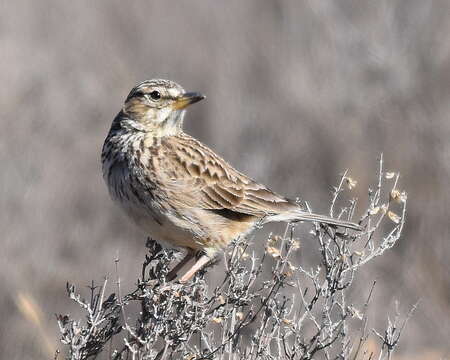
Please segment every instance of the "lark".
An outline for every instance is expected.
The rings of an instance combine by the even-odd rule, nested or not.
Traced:
[[[309,221],[358,230],[360,226],[351,222],[311,213],[301,208],[297,203],[277,194],[234,168],[211,149],[183,131],[183,123],[187,107],[205,98],[201,93],[185,92],[181,86],[172,81],[157,79],[142,82],[131,90],[121,110],[114,119],[103,146],[102,157],[103,176],[112,198],[145,233],[168,247],[187,249],[186,255],[173,271],[178,270],[197,254],[202,254],[195,263],[179,280],[185,282],[226,248],[233,239],[247,235],[259,224],[274,222],[288,222]]]

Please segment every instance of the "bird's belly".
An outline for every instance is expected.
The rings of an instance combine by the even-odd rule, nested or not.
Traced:
[[[165,247],[174,248],[184,248],[201,249],[195,240],[195,235],[188,223],[170,214],[163,213],[155,207],[138,205],[134,203],[122,202],[120,204],[123,210],[146,235],[159,242]]]

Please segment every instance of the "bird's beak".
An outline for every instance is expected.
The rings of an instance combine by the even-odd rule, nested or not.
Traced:
[[[180,110],[185,108],[190,105],[199,101],[205,98],[205,96],[199,93],[195,92],[189,92],[181,95],[176,99],[172,106],[173,106],[174,110]]]

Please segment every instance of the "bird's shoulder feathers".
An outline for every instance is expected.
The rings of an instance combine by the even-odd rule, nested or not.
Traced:
[[[245,214],[260,217],[277,214],[297,208],[296,204],[277,194],[238,171],[205,145],[188,135],[183,133],[176,136],[162,138],[158,144],[152,144],[150,161],[153,173],[158,177],[159,184],[167,191],[170,199],[170,193],[177,193],[172,198],[179,202],[176,206],[187,207],[198,207],[204,209],[223,213],[228,216],[234,216],[238,214]]]

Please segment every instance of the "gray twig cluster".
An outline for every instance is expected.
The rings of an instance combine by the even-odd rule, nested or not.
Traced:
[[[402,331],[412,310],[401,324],[398,315],[382,331],[369,328],[367,313],[375,282],[368,286],[366,294],[356,298],[351,292],[354,281],[367,263],[394,246],[401,234],[405,220],[406,194],[398,190],[398,174],[384,172],[381,157],[377,184],[374,189],[369,189],[368,206],[360,221],[366,230],[361,232],[340,232],[333,228],[317,224],[308,235],[314,242],[318,261],[311,267],[299,262],[303,242],[296,237],[296,226],[288,225],[283,235],[270,236],[262,253],[258,255],[249,240],[237,239],[231,244],[224,255],[225,275],[212,289],[205,280],[205,270],[197,274],[191,283],[183,284],[166,281],[166,276],[174,263],[175,251],[162,249],[155,241],[147,241],[148,251],[135,290],[122,296],[119,281],[117,292],[106,296],[107,280],[99,287],[91,286],[88,299],[82,299],[72,284],[67,286],[68,295],[86,312],[86,321],[75,321],[66,315],[57,317],[67,358],[77,360],[99,357],[118,360],[127,359],[341,359],[390,359],[398,343]],[[349,219],[353,219],[357,201],[353,199],[340,207],[342,191],[356,184],[345,172],[333,192],[329,215]],[[375,351],[367,346],[368,338],[379,340],[379,345]]]

